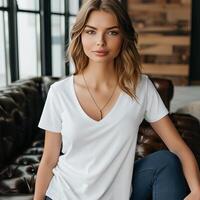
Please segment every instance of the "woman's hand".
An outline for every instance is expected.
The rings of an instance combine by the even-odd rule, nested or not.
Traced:
[[[187,196],[183,199],[185,200],[200,200],[200,188],[199,190],[193,191]]]

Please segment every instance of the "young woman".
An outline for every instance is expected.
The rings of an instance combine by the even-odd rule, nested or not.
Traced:
[[[141,74],[140,67],[140,58],[136,47],[137,37],[127,13],[118,0],[88,0],[81,8],[71,32],[71,42],[69,46],[68,53],[75,65],[75,73],[51,85],[38,127],[46,129],[44,151],[37,175],[34,200],[52,199],[57,200],[126,200],[130,199],[137,200],[146,200],[150,198],[157,200],[200,200],[200,182],[198,166],[193,154],[183,141],[167,115],[168,111],[150,80],[146,75]],[[157,151],[134,163],[134,159],[138,129],[140,124],[144,118],[148,121],[170,150]],[[191,191],[186,194],[185,179]]]

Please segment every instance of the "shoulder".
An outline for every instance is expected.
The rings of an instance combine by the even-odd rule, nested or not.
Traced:
[[[54,90],[55,91],[59,91],[66,90],[70,85],[70,81],[72,77],[72,75],[70,75],[64,78],[59,79],[61,80],[55,82],[52,84],[51,84],[50,88]]]
[[[144,74],[141,74],[140,79],[141,82],[145,82],[149,79],[148,75]]]
[[[153,85],[148,75],[144,74],[142,74],[141,73],[140,78],[138,82],[137,89],[136,89],[138,96],[142,95],[146,95],[147,93],[153,89]]]
[[[141,90],[142,87],[144,90],[144,86],[146,89],[149,79],[148,75],[144,74],[141,74],[140,77],[138,84],[138,86]]]

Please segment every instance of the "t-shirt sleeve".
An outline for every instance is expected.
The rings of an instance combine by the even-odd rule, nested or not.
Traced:
[[[154,122],[159,120],[163,117],[169,113],[168,109],[167,109],[162,100],[158,92],[149,78],[147,76],[147,84],[146,89],[147,87],[146,96],[146,104],[145,115],[144,117],[146,121],[150,122]]]
[[[59,101],[55,98],[57,98],[57,94],[55,94],[56,90],[54,89],[53,85],[51,85],[49,90],[47,96],[45,103],[40,119],[38,126],[38,127],[42,129],[47,130],[54,132],[60,132],[61,130],[61,119],[59,106],[59,102],[56,101]]]

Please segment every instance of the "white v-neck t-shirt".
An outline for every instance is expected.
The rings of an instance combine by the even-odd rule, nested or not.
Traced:
[[[81,106],[76,95],[74,88],[74,75],[70,75],[64,79],[53,83],[50,87],[40,120],[38,127],[53,132],[61,132],[62,138],[62,153],[55,168],[53,168],[53,176],[45,194],[54,200],[129,200],[132,188],[131,183],[134,163],[137,138],[139,126],[144,118],[149,122],[154,122],[169,114],[157,91],[150,80],[147,75],[141,75],[141,80],[138,85],[136,90],[136,94],[138,98],[138,102],[132,99],[129,95],[122,91],[110,112],[101,120],[97,121],[88,116]]]

